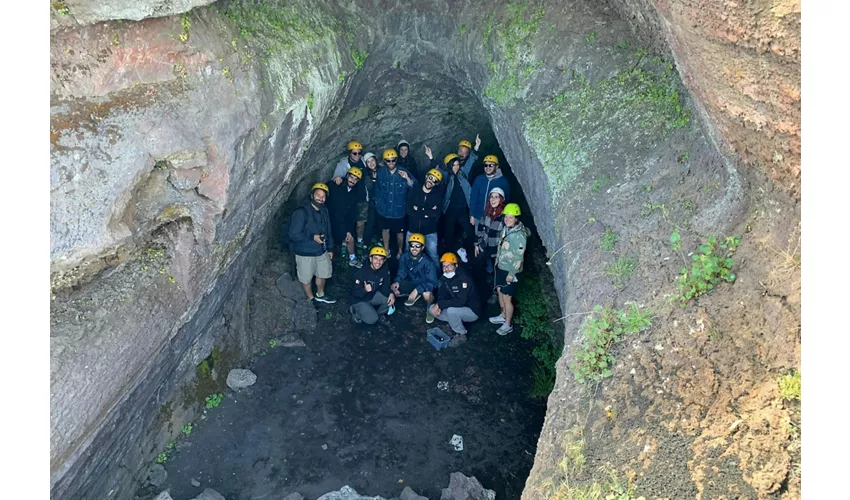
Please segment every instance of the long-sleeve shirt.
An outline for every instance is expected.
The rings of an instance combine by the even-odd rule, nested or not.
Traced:
[[[506,203],[510,201],[510,187],[507,179],[498,167],[492,176],[488,176],[483,174],[476,177],[472,187],[472,191],[469,204],[470,210],[470,215],[477,220],[484,216],[484,210],[491,190],[497,187],[501,188],[505,194],[504,198]]]
[[[375,195],[376,209],[377,213],[385,218],[394,219],[404,218],[406,211],[406,201],[407,191],[417,184],[415,177],[404,169],[398,168],[392,172],[387,168],[379,168],[373,194]],[[407,172],[410,182],[401,177],[400,172]]]
[[[436,188],[426,193],[423,187],[418,187],[407,194],[408,231],[425,235],[437,232],[437,222],[441,212],[442,192]]]
[[[465,269],[457,266],[454,277],[448,279],[444,274],[440,278],[439,287],[437,293],[437,303],[441,310],[444,310],[451,307],[468,307],[478,315],[480,307],[480,301],[473,281]]]
[[[412,257],[409,252],[406,252],[400,257],[397,276],[394,282],[400,282],[404,280],[410,280],[415,286],[416,290],[420,293],[433,291],[436,287],[438,282],[436,265],[423,250],[418,259]]]
[[[495,261],[497,268],[507,272],[512,278],[516,278],[516,274],[522,271],[524,252],[526,248],[529,231],[521,222],[517,221],[514,227],[510,228],[506,226],[502,229],[499,244]]]
[[[316,210],[308,197],[301,204],[291,215],[289,230],[289,238],[292,244],[292,250],[296,255],[307,256],[322,256],[327,249],[333,249],[334,241],[332,234],[329,214],[327,209],[323,206]],[[314,236],[324,234],[326,238],[324,244],[315,243]]]
[[[352,288],[352,297],[356,302],[369,301],[373,298],[376,292],[388,297],[391,292],[390,272],[388,265],[384,264],[377,270],[372,269],[371,262],[358,270],[354,275],[354,282]],[[372,287],[372,292],[366,292],[364,284],[369,283]]]

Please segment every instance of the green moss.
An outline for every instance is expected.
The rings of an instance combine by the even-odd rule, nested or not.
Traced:
[[[362,69],[368,56],[368,52],[355,49],[352,49],[351,54],[351,58],[354,64],[356,69]]]
[[[312,92],[311,91],[308,95],[307,102],[307,106],[310,111],[312,111],[314,106],[314,96]]]
[[[530,12],[527,3],[509,3],[506,7],[505,17],[502,22],[494,24],[491,14],[484,26],[484,41],[491,78],[484,94],[502,106],[509,105],[522,89],[529,78],[541,64],[534,61],[533,38],[538,33],[541,21],[545,15],[545,9],[541,7]],[[501,49],[497,60],[490,45],[492,32],[496,35],[492,44]]]
[[[685,108],[680,95],[678,81],[671,65],[654,58],[640,57],[627,62],[628,69],[622,70],[614,76],[591,83],[580,74],[573,72],[563,91],[553,96],[549,102],[535,107],[526,125],[525,136],[536,152],[548,177],[553,200],[572,187],[585,169],[592,164],[599,151],[613,140],[622,139],[625,135],[632,142],[650,144],[677,129],[689,125],[691,112]]]

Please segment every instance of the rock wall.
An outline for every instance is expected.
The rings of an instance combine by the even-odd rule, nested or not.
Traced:
[[[789,488],[791,457],[778,430],[758,429],[757,417],[771,407],[770,418],[786,422],[789,413],[768,389],[776,371],[799,364],[799,266],[780,276],[768,276],[778,257],[767,248],[792,249],[800,214],[793,198],[799,157],[799,52],[794,52],[795,9],[771,12],[790,43],[765,69],[761,42],[740,41],[755,57],[740,58],[707,27],[695,31],[687,20],[700,17],[681,3],[655,4],[633,1],[510,4],[432,1],[407,4],[379,1],[342,5],[320,0],[292,2],[222,2],[185,12],[193,3],[171,3],[168,11],[138,1],[130,10],[118,5],[53,4],[51,45],[51,481],[54,498],[129,495],[145,464],[168,438],[167,419],[156,417],[216,345],[229,345],[234,359],[250,353],[243,323],[227,317],[245,317],[252,269],[262,260],[263,232],[278,206],[305,193],[294,186],[326,178],[352,136],[374,151],[407,138],[422,166],[422,144],[429,144],[439,158],[451,150],[459,134],[469,139],[482,132],[485,154],[498,147],[523,187],[549,255],[565,318],[565,348],[526,496],[539,499],[548,485],[563,483],[562,457],[573,428],[596,430],[601,440],[586,451],[657,494],[704,492],[706,473],[721,460],[705,453],[705,441],[713,435],[737,461],[712,488],[763,494]],[[659,388],[638,401],[626,396],[624,428],[603,428],[605,399],[577,384],[568,368],[584,311],[593,305],[637,300],[662,311],[650,340],[663,349],[640,352],[646,371],[637,382],[619,371],[602,386],[610,395]],[[686,253],[710,235],[753,232],[738,294],[716,295],[683,312],[669,303],[684,256],[668,250],[672,230],[678,230]],[[706,359],[705,346],[678,346],[692,335],[673,325],[693,323],[725,320],[738,342],[714,351],[726,353],[708,387],[694,382],[700,371],[685,374],[663,351],[665,345]],[[721,402],[749,405],[747,430],[731,436],[712,428],[660,433],[658,417],[699,421]],[[640,265],[624,290],[599,277],[616,256],[634,256]],[[771,334],[759,335],[726,310],[743,301]],[[733,9],[739,27],[768,13]],[[765,354],[758,362],[744,363],[731,346]],[[675,482],[663,483],[659,462],[678,466]],[[607,446],[625,435],[630,443],[614,461]],[[615,234],[614,254],[598,245],[604,235]],[[576,419],[577,408],[596,408],[596,419]],[[636,474],[633,460],[653,461],[648,456],[661,457]],[[759,86],[745,85],[747,71],[758,72]],[[679,394],[666,396],[670,378],[681,384]],[[760,172],[774,175],[785,191],[780,193]],[[664,456],[663,447],[675,442],[680,455]],[[576,477],[590,486],[608,475]],[[791,349],[768,349],[780,337]],[[721,2],[707,2],[703,9],[722,9]],[[120,20],[166,14],[134,23]],[[764,473],[765,457],[778,457]],[[706,396],[693,402],[692,388]],[[718,410],[718,422],[732,415]]]

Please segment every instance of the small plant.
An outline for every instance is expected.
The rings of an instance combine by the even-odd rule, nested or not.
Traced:
[[[466,25],[464,24],[462,24],[459,28],[459,32],[462,36],[463,35],[466,33],[467,29]]]
[[[608,177],[602,177],[602,178],[595,180],[594,185],[593,183],[592,190],[595,192],[599,192],[601,189],[603,185],[610,183],[612,179]]]
[[[663,204],[645,203],[642,207],[641,215],[644,217],[647,217],[657,210],[661,210],[662,214],[666,216],[667,212],[666,206]]]
[[[596,41],[598,37],[597,33],[595,32],[591,32],[591,33],[587,35],[585,39],[587,43],[592,43]]]
[[[699,246],[696,254],[692,255],[692,262],[690,270],[682,268],[678,281],[681,304],[683,308],[689,300],[696,298],[710,291],[722,280],[730,283],[735,282],[736,276],[732,271],[734,261],[732,257],[740,241],[740,237],[734,236],[726,238],[720,243],[715,236],[710,236],[706,244]]]
[[[223,393],[216,393],[210,395],[206,397],[205,402],[206,400],[206,408],[209,409],[215,408],[219,406],[223,400]]]
[[[179,40],[184,43],[188,41],[190,36],[190,29],[192,25],[187,15],[183,15],[181,18],[181,32],[178,36]],[[231,44],[235,47],[237,42],[234,39]]]
[[[271,348],[275,348],[277,346],[277,342],[276,339],[270,339],[268,343]]]
[[[671,249],[675,251],[681,251],[681,238],[680,233],[678,228],[675,228],[671,234],[670,239]]]
[[[175,446],[175,442],[174,441],[170,441],[167,445],[166,447],[166,451],[168,452],[173,450]]]
[[[624,40],[619,41],[616,47],[619,49],[628,50],[630,46],[630,45],[629,41],[624,39]]]
[[[354,48],[351,53],[351,57],[356,69],[362,69],[368,56],[368,52],[364,51],[360,51]]]
[[[636,268],[636,264],[635,260],[627,257],[620,257],[614,262],[607,265],[604,270],[605,275],[612,279],[612,281],[615,287],[620,288],[623,286],[625,281],[632,275]]]
[[[616,310],[609,306],[595,306],[592,315],[588,316],[580,332],[583,338],[581,346],[576,350],[571,368],[577,380],[581,383],[599,380],[612,375],[611,371],[615,358],[610,352],[613,345],[621,340],[625,336],[637,333],[651,326],[652,310],[631,304],[628,310]]]
[[[307,104],[308,110],[312,111],[314,104],[314,96],[312,92],[309,92],[307,100]]]
[[[156,463],[159,464],[165,463],[168,459],[168,454],[164,452],[157,454],[156,461]]]
[[[331,310],[327,310],[325,314],[325,320],[327,320],[329,321],[333,319],[333,313]]]
[[[266,356],[266,354],[267,354],[265,350],[261,350],[259,353],[260,356]]]
[[[187,423],[182,426],[181,431],[183,434],[187,436],[191,434],[193,430],[193,424],[191,423]]]
[[[686,163],[689,161],[690,152],[686,150],[683,154],[677,157],[677,162],[681,164]]]
[[[120,39],[117,33],[118,32],[113,31],[112,34],[112,36],[111,45],[116,46],[121,44]]]
[[[681,207],[686,213],[693,214],[696,212],[696,207],[695,203],[691,200],[683,200],[681,203]]]
[[[652,190],[652,186],[650,185],[641,185],[641,189],[646,192],[651,192]]]
[[[618,239],[618,237],[611,227],[606,227],[603,235],[600,241],[600,250],[612,252]]]
[[[777,380],[781,397],[785,400],[792,400],[801,401],[801,373],[795,370],[778,377]]]
[[[58,14],[65,16],[69,15],[70,12],[64,1],[51,2],[51,6],[55,9]]]
[[[343,83],[344,83],[346,76],[344,72],[340,72],[340,73],[338,76],[338,83],[342,84]]]
[[[267,122],[264,119],[261,123],[262,129],[263,127],[264,132],[267,132],[269,127],[268,126]]]

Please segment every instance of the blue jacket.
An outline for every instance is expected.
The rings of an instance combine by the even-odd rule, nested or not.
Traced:
[[[435,264],[423,249],[419,259],[413,259],[409,252],[404,252],[399,261],[398,272],[395,282],[400,282],[404,280],[410,281],[416,285],[416,289],[418,293],[429,292],[434,290],[437,286],[437,269]]]
[[[377,213],[383,217],[391,219],[397,219],[405,217],[406,213],[406,199],[407,191],[412,187],[416,185],[416,178],[406,170],[402,168],[397,168],[395,173],[390,173],[388,168],[379,168],[377,174],[376,182],[374,188],[374,194]],[[409,179],[414,183],[410,186],[409,183],[398,174],[402,171],[407,172]]]
[[[462,165],[457,175],[452,175],[450,167],[437,163],[436,160],[432,160],[432,168],[439,168],[443,174],[444,179],[448,179],[444,183],[445,193],[442,210],[444,214],[448,208],[451,198],[452,190],[455,186],[456,180],[462,189],[468,205],[470,201],[471,187],[468,177],[471,170],[478,157],[476,150],[471,150],[464,165]]]
[[[489,195],[491,189],[498,187],[504,190],[506,203],[510,201],[510,190],[508,180],[502,173],[500,168],[497,168],[492,178],[488,178],[487,174],[482,174],[475,178],[470,198],[470,216],[478,220],[482,219],[484,215],[484,211]]]
[[[310,198],[306,198],[293,212],[290,219],[289,238],[292,244],[292,250],[296,255],[305,256],[321,256],[329,249],[333,249],[334,242],[332,234],[330,218],[327,208],[323,206],[317,211],[312,204]],[[323,245],[315,242],[314,235],[325,235],[326,239]]]

